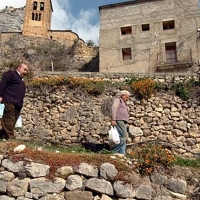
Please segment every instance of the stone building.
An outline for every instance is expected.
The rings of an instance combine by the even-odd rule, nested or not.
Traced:
[[[80,39],[78,35],[70,30],[51,30],[51,20],[53,9],[52,3],[51,0],[26,0],[25,14],[23,27],[22,34],[25,36],[31,36],[48,38],[54,40],[56,40],[68,46],[72,46],[75,42],[80,42],[84,43],[85,42],[81,39]]]
[[[100,18],[100,47],[99,51],[100,57],[100,72],[150,73],[171,71],[176,72],[194,72],[195,64],[199,64],[200,50],[200,0],[133,0],[124,2],[99,6]]]

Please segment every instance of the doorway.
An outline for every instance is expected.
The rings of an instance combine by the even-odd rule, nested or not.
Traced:
[[[176,42],[170,42],[172,43],[167,43],[165,44],[166,58],[166,62],[169,63],[173,63],[177,62],[177,57],[176,46]]]

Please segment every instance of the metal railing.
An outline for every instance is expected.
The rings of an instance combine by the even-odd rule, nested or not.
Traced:
[[[157,65],[175,64],[187,63],[191,63],[192,61],[192,50],[190,49],[191,50],[186,50],[174,51],[176,50],[167,51],[163,53],[158,53],[157,56]]]

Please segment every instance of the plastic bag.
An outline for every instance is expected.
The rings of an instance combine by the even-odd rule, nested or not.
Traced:
[[[5,105],[0,103],[0,118],[2,118],[4,111]]]
[[[109,144],[112,145],[119,144],[120,143],[120,139],[119,134],[115,126],[111,126],[111,128],[108,132],[109,134],[108,141],[109,139]]]
[[[17,120],[15,125],[15,129],[19,129],[22,128],[22,119],[21,115],[20,115]]]

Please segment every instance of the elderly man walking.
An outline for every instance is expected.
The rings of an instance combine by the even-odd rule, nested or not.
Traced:
[[[7,140],[15,138],[14,137],[14,130],[15,124],[20,114],[23,105],[23,101],[25,94],[26,89],[23,78],[28,72],[28,67],[26,64],[22,63],[22,64],[18,65],[15,70],[10,70],[4,73],[1,80],[0,85],[0,102],[4,104],[5,106],[3,116],[1,121],[2,125],[2,129],[0,133],[0,137],[3,139]]]

